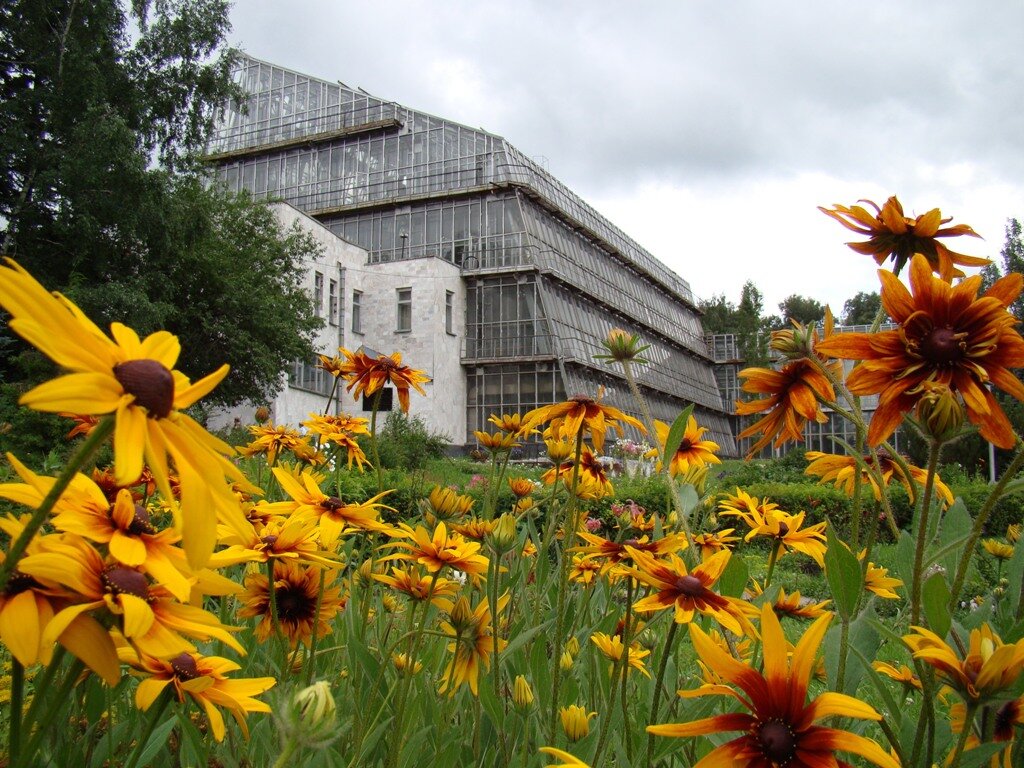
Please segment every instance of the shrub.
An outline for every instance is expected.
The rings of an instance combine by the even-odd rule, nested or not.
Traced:
[[[421,417],[408,417],[398,411],[389,414],[377,437],[380,461],[383,468],[409,471],[423,469],[429,460],[444,456],[451,439],[446,435],[431,432]],[[368,457],[370,445],[365,445]]]
[[[71,445],[65,437],[73,425],[72,421],[55,415],[23,408],[18,405],[18,399],[27,389],[15,383],[0,383],[0,454],[10,452],[26,463],[37,467],[50,452],[56,452],[58,465],[67,456]]]
[[[846,534],[850,519],[850,500],[842,491],[830,486],[824,486],[812,483],[790,483],[768,482],[740,486],[746,493],[758,498],[768,497],[770,501],[778,504],[781,509],[793,514],[802,511],[806,512],[805,524],[809,525],[824,521],[830,522],[841,536]],[[718,499],[736,491],[735,487],[721,490]]]

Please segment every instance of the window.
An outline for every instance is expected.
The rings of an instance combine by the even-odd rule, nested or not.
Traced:
[[[313,295],[315,317],[324,317],[324,277],[322,273],[316,271],[314,278],[314,297]]]
[[[408,332],[412,330],[412,288],[401,288],[397,290],[397,321],[396,332]]]
[[[372,412],[374,409],[374,404],[377,400],[377,412],[389,412],[393,410],[393,398],[394,390],[390,387],[383,387],[375,392],[372,396],[363,395],[361,408],[363,412]]]
[[[328,321],[333,325],[337,325],[339,320],[339,305],[338,284],[338,280],[330,279],[329,285]]]
[[[352,325],[351,330],[355,333],[362,333],[361,312],[362,291],[354,290],[352,297]]]
[[[446,291],[445,296],[445,329],[447,334],[454,335],[453,320],[453,311],[454,293],[451,291]]]

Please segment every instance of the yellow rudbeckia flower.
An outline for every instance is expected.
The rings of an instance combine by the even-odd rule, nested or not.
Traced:
[[[92,416],[114,414],[115,478],[122,487],[136,482],[147,463],[163,496],[169,501],[174,498],[169,479],[169,457],[173,462],[180,480],[182,536],[190,564],[196,567],[204,565],[215,545],[217,519],[242,520],[239,505],[226,478],[245,484],[244,475],[225,458],[233,454],[231,447],[214,437],[183,412],[215,388],[229,371],[226,365],[194,383],[174,368],[180,353],[178,338],[163,330],[141,340],[133,330],[119,323],[112,323],[108,337],[73,303],[61,295],[50,292],[10,258],[0,265],[0,305],[11,314],[10,328],[69,372],[29,390],[19,402],[35,410],[56,413],[68,412]]]

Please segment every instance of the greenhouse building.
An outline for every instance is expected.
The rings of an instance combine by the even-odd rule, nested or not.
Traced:
[[[717,384],[690,286],[530,158],[496,135],[409,108],[337,82],[318,79],[243,55],[236,64],[235,79],[247,98],[227,106],[219,117],[208,157],[227,190],[283,201],[287,219],[307,228],[326,245],[331,237],[344,241],[310,266],[309,286],[326,326],[320,338],[323,353],[336,354],[336,346],[402,353],[404,362],[433,377],[425,399],[414,395],[412,411],[457,445],[473,445],[473,430],[485,429],[488,415],[521,412],[583,393],[635,414],[637,410],[618,368],[594,360],[608,331],[616,327],[638,334],[649,347],[637,378],[654,417],[669,422],[692,401],[697,417],[727,454],[735,452],[727,412]],[[285,399],[297,392],[323,398],[329,385],[309,361],[299,361],[290,374]]]

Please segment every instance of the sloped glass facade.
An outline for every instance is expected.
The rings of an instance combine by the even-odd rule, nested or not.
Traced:
[[[689,285],[614,226],[538,164],[497,136],[376,98],[357,89],[303,75],[243,55],[238,62],[234,79],[248,96],[243,105],[228,105],[221,115],[208,153],[218,178],[231,191],[282,199],[311,215],[341,237],[368,250],[370,264],[425,258],[443,259],[460,267],[468,295],[461,357],[468,384],[467,430],[483,429],[489,414],[520,412],[579,393],[594,396],[603,385],[605,400],[633,414],[635,407],[620,375],[592,359],[602,351],[600,341],[613,326],[637,333],[651,346],[639,379],[655,417],[669,422],[692,400],[700,420],[728,453],[734,445]]]

